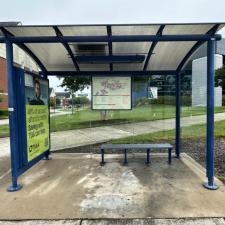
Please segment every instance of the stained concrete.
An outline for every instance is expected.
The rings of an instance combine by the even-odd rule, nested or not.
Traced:
[[[10,176],[1,181],[0,196],[0,220],[49,219],[76,219],[131,218],[168,218],[225,217],[225,209],[224,205],[225,193],[225,188],[223,184],[217,180],[221,188],[216,191],[210,191],[203,188],[202,183],[206,180],[202,167],[189,157],[184,154],[180,160],[174,158],[172,165],[167,165],[167,154],[154,154],[152,157],[152,162],[150,166],[146,166],[144,163],[145,154],[135,154],[129,155],[129,164],[125,167],[121,165],[122,160],[121,155],[108,155],[106,159],[108,163],[103,167],[99,166],[99,155],[77,154],[53,154],[51,161],[42,161],[20,177],[19,182],[24,186],[22,190],[12,193],[5,192],[10,183]]]
[[[0,225],[225,225],[225,222],[223,218],[209,218],[205,219],[206,218],[202,219],[121,219],[89,220],[44,220],[22,221],[0,221]]]

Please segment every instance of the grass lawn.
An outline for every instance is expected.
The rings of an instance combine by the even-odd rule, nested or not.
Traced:
[[[145,143],[161,141],[170,141],[175,139],[175,130],[173,129],[174,130],[161,131],[153,133],[146,134],[133,136],[119,139],[110,141],[110,143],[116,143],[120,144],[125,143]],[[206,136],[206,125],[202,124],[203,125],[194,125],[182,128],[182,133],[181,138],[189,139],[193,140],[197,140],[201,138],[205,138]],[[225,138],[225,119],[221,121],[215,122],[215,138]]]
[[[1,125],[0,128],[0,139],[1,137],[5,137],[9,136],[9,126],[7,125]]]
[[[162,119],[175,118],[175,107],[167,105],[152,105],[148,106],[133,108],[133,110],[110,111],[108,114],[108,118],[105,122],[101,120],[99,111],[94,111],[90,109],[86,109],[81,111],[76,112],[72,116],[71,114],[67,115],[62,115],[51,117],[51,122],[50,124],[51,128],[51,132],[79,129],[91,127],[96,127],[116,124],[123,123],[129,123],[145,121],[149,121]],[[205,114],[205,107],[182,107],[181,114],[182,117]],[[8,135],[8,125],[0,125],[0,137]],[[225,107],[215,107],[215,113],[225,112]]]

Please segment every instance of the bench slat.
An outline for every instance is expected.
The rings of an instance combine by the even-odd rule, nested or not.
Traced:
[[[105,144],[101,145],[101,149],[131,149],[135,148],[144,149],[165,149],[172,148],[174,147],[170,144],[168,143],[165,143],[161,144]]]

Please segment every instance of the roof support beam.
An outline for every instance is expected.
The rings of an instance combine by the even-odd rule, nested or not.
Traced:
[[[24,44],[22,43],[17,43],[17,46],[27,53],[37,64],[45,75],[46,71],[47,73],[47,69],[46,68],[36,55]],[[13,37],[15,36],[6,29],[2,27],[0,27],[0,29],[4,35],[6,39],[12,37]]]
[[[203,39],[201,42],[201,40],[197,42],[189,51],[185,56],[178,66],[177,69],[177,73],[179,73],[183,68],[188,61],[189,59],[193,54],[201,45],[205,43],[205,42]],[[215,34],[220,25],[221,24],[217,24],[211,28],[206,34],[207,35],[215,36]]]
[[[62,43],[64,47],[67,51],[72,60],[75,67],[77,71],[80,71],[79,66],[70,47],[68,43]],[[63,35],[57,26],[53,26],[53,30],[54,29],[57,36],[58,37],[63,37]]]
[[[147,56],[146,59],[143,69],[145,72],[147,69],[147,67],[151,57],[156,46],[158,42],[156,41],[152,43]],[[162,36],[163,29],[165,28],[165,25],[161,25],[158,30],[156,34],[158,36]]]
[[[176,71],[175,70],[171,70],[153,71],[146,71],[140,70],[142,71],[78,71],[80,72],[74,71],[48,71],[47,75],[50,76],[104,76],[108,75],[113,76],[125,76],[123,75],[132,76],[139,76],[158,75],[176,75]]]
[[[111,37],[112,35],[112,31],[111,26],[107,26],[107,33],[108,37]],[[108,42],[109,54],[109,56],[112,56],[112,42]],[[110,63],[110,71],[113,71],[113,65],[114,64]]]
[[[112,37],[104,36],[63,36],[59,37],[55,36],[41,36],[43,37],[38,36],[26,37],[28,36],[22,37],[0,37],[0,42],[6,42],[6,41],[14,43],[54,43],[83,42],[156,42],[154,41],[162,42],[166,42],[199,41],[207,41],[213,38],[216,40],[221,40],[221,35],[217,34],[213,35],[206,34],[204,35],[165,35],[161,36],[151,35],[132,35],[110,36]]]
[[[89,55],[79,55],[81,56],[76,56],[76,61],[79,63],[111,63],[109,64],[116,63],[130,63],[132,62],[137,63],[141,63],[144,61],[145,57],[145,55],[111,55],[113,56],[105,55],[107,56],[97,55],[93,56]]]

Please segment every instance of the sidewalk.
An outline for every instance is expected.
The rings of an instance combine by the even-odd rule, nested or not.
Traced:
[[[56,132],[51,133],[51,140],[52,150],[60,150],[65,148],[69,148],[87,145],[94,144],[116,139],[130,136],[135,135],[143,134],[166,130],[175,129],[175,119],[164,119],[166,120],[161,120],[141,122],[135,123],[123,124],[111,126],[106,126],[90,128],[81,129],[64,131]],[[185,117],[181,118],[181,126],[184,127],[193,125],[198,124],[204,124],[206,121],[206,115],[199,115],[201,116]],[[0,144],[1,148],[0,153],[0,157],[5,156],[9,154],[9,138],[0,138]],[[225,113],[216,113],[215,116],[215,121],[225,120]]]
[[[7,119],[3,119],[1,120],[0,121],[0,125],[5,125],[9,124],[9,120]]]

